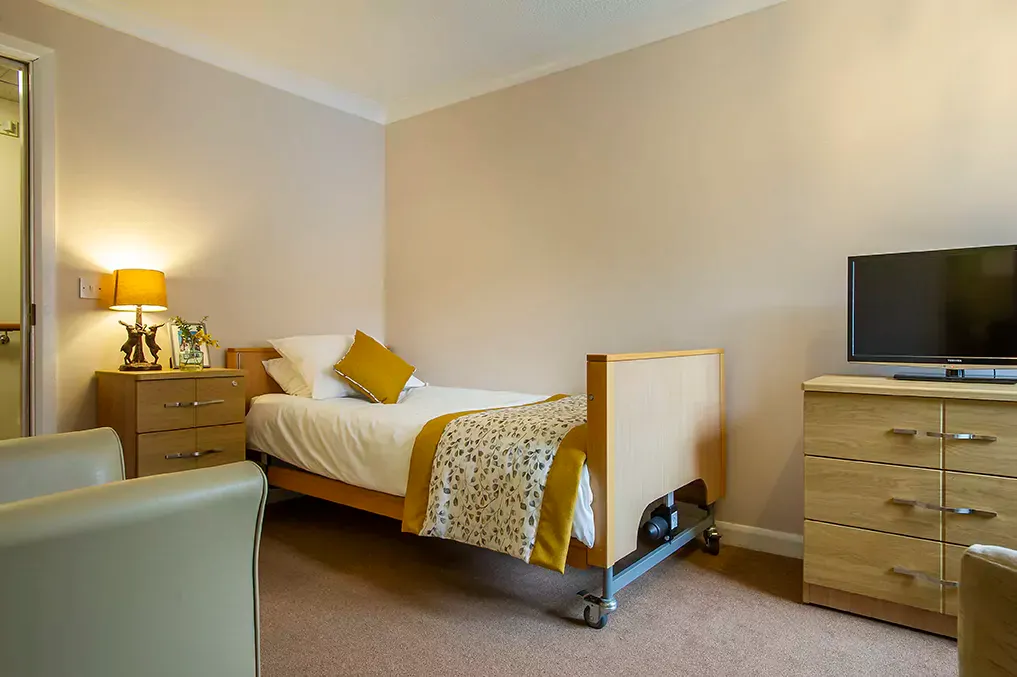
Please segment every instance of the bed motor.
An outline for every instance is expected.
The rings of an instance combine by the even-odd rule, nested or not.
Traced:
[[[658,506],[652,511],[649,519],[643,524],[641,529],[644,539],[650,543],[668,542],[680,532],[679,525],[679,510],[676,504],[669,505],[665,503]]]

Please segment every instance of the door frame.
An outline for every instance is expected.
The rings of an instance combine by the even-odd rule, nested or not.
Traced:
[[[29,270],[23,274],[22,326],[30,328],[22,334],[22,360],[28,360],[30,368],[23,371],[22,433],[28,435],[51,433],[58,430],[57,402],[57,339],[58,333],[56,304],[57,259],[56,255],[55,52],[51,49],[0,32],[0,56],[27,64],[27,99],[21,110],[27,110],[26,119],[21,122],[28,144],[25,166],[27,209],[23,210],[24,267]]]

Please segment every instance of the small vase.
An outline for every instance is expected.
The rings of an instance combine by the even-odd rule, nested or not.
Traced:
[[[204,357],[201,350],[183,350],[180,355],[180,362],[179,369],[183,371],[199,371],[203,369]]]

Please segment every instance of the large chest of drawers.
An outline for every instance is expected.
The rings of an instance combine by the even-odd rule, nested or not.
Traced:
[[[113,427],[119,435],[123,446],[126,476],[132,478],[211,466],[244,460],[246,453],[244,371],[230,369],[207,369],[197,372],[169,370],[153,372],[98,371],[98,425]]]
[[[967,546],[977,543],[1017,548],[1017,386],[898,381],[876,377],[823,376],[804,383],[805,516],[804,541],[804,600],[955,637],[960,558]]]

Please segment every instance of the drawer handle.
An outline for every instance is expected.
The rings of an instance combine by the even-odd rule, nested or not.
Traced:
[[[959,583],[955,581],[941,579],[922,572],[898,566],[894,566],[891,572],[910,577],[914,579],[920,580],[947,588],[955,588],[959,587]]]
[[[912,436],[916,436],[919,432],[915,429],[897,428],[894,428],[889,431],[893,434],[900,435]]]
[[[903,505],[949,513],[963,515],[971,515],[992,518],[998,516],[998,513],[992,511],[969,508],[958,508],[945,506],[909,499],[904,499],[893,497],[890,502],[899,505]]]
[[[998,438],[995,436],[970,433],[954,433],[932,432],[925,432],[926,436],[943,439],[960,440],[966,440],[992,442],[996,442]]]
[[[168,454],[163,457],[168,460],[188,458],[196,458],[211,454],[221,453],[225,450],[222,449],[210,449],[206,450],[192,452]]]
[[[225,403],[225,399],[214,399],[212,400],[200,401],[196,401],[190,404],[193,406],[198,407]]]
[[[172,402],[163,404],[165,408],[175,408],[198,407],[225,403],[225,399],[214,399],[212,400],[185,402]]]

